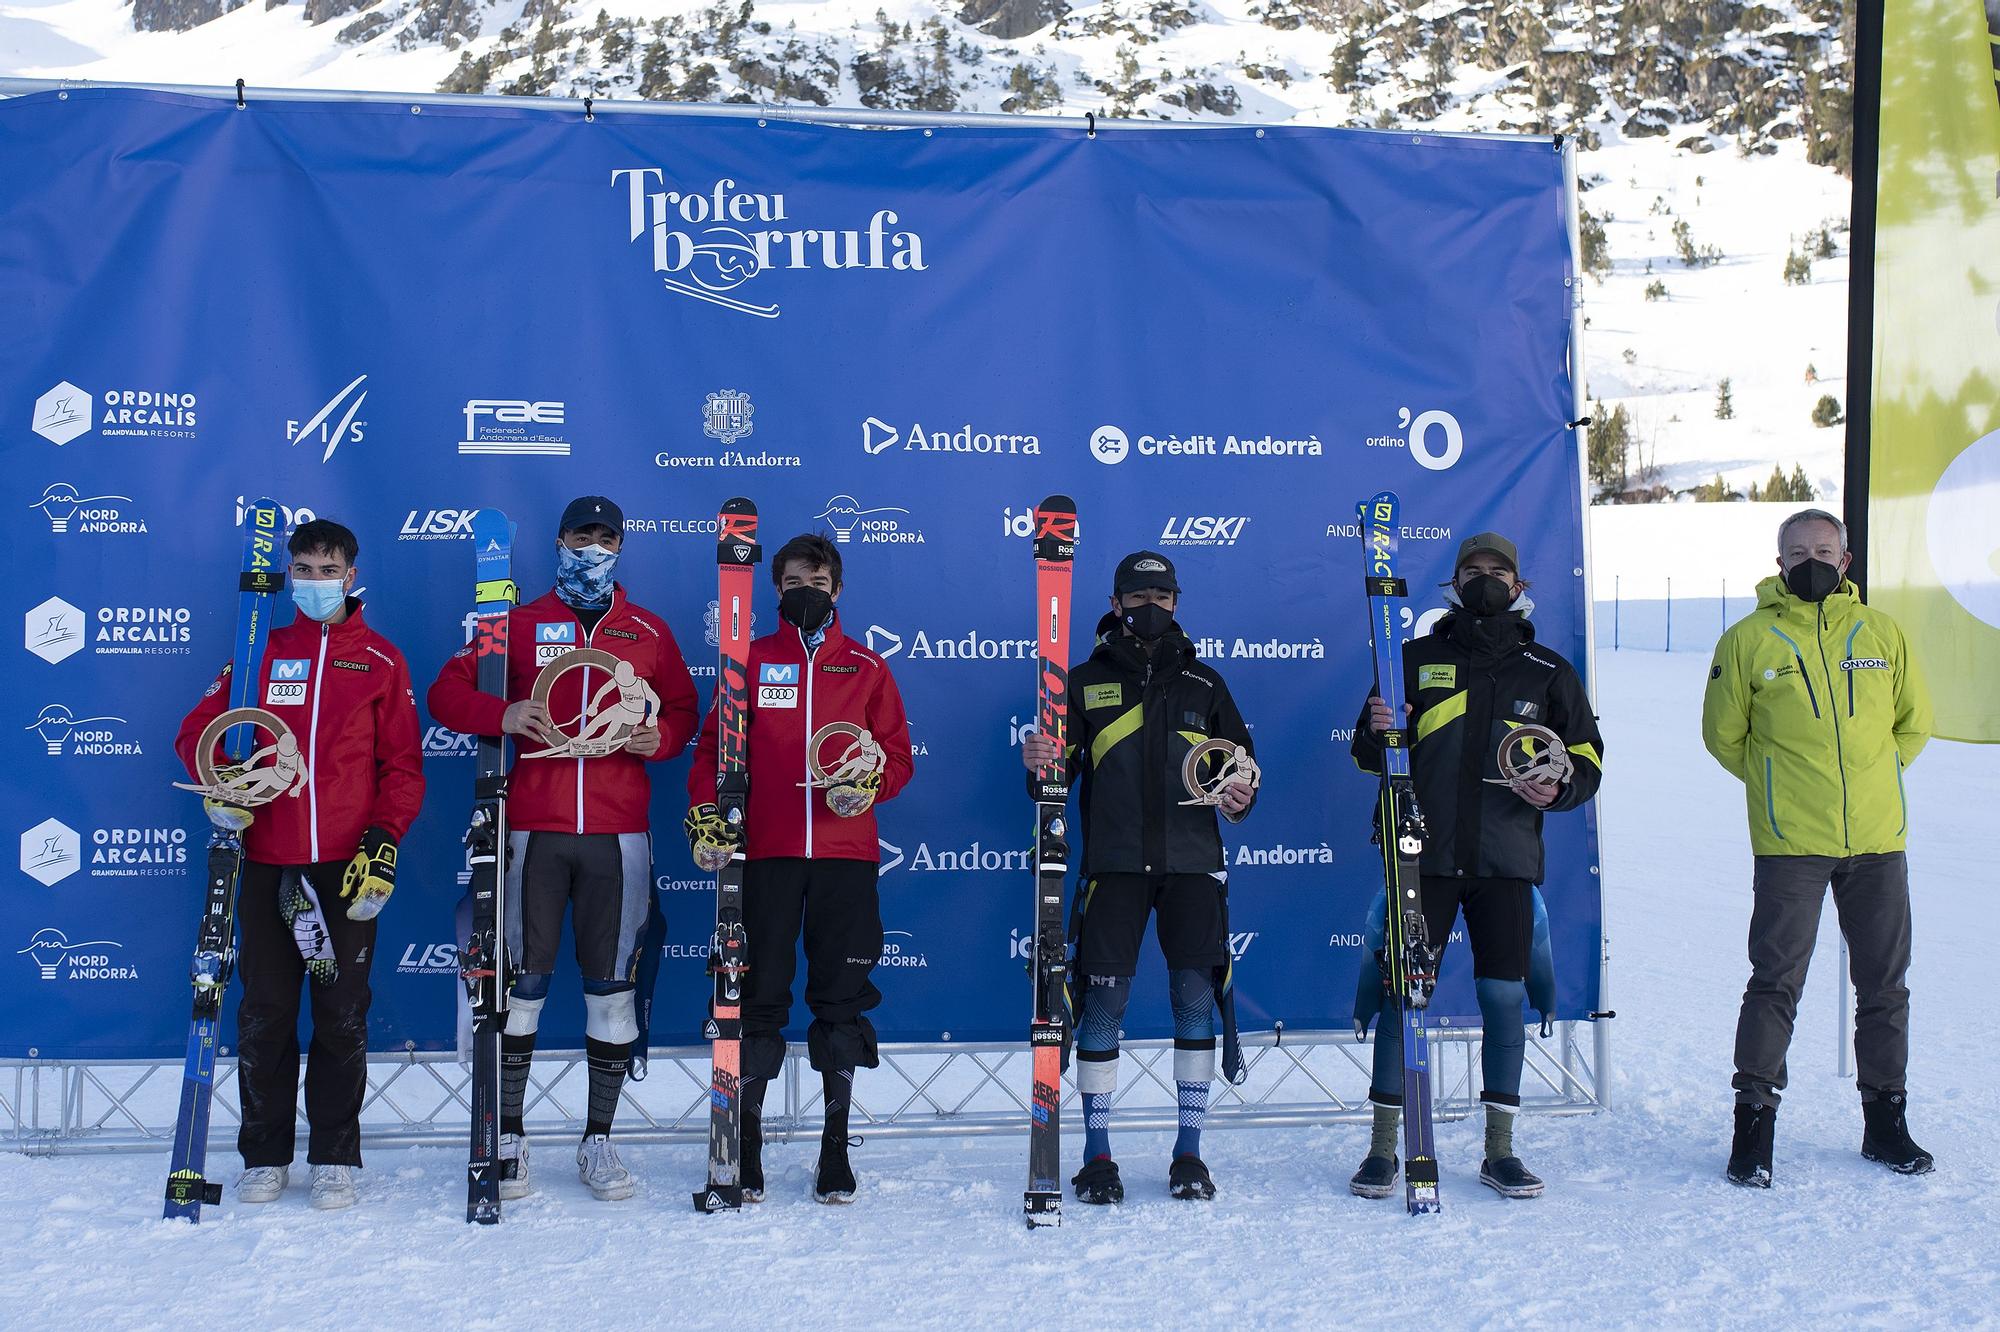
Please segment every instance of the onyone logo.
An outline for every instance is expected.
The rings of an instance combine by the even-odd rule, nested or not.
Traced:
[[[569,456],[572,447],[564,435],[551,429],[565,425],[566,403],[554,401],[475,399],[467,401],[463,409],[465,432],[456,449],[462,455],[533,456]]]
[[[52,664],[61,662],[82,648],[85,635],[85,613],[79,608],[57,597],[51,597],[26,612],[24,619],[24,645],[28,651]]]
[[[1866,670],[1886,670],[1891,669],[1891,663],[1885,659],[1879,658],[1852,658],[1843,661],[1840,666],[1843,671]]]
[[[40,500],[28,507],[41,510],[49,522],[51,531],[58,534],[74,531],[82,533],[107,534],[127,534],[146,533],[148,529],[144,519],[128,518],[118,506],[132,501],[130,496],[112,494],[85,496],[69,482],[57,482],[47,486]]]
[[[20,870],[46,886],[52,886],[76,872],[81,862],[79,833],[57,819],[49,818],[20,834]]]
[[[36,732],[45,744],[47,754],[53,756],[64,754],[66,744],[72,756],[143,755],[140,742],[120,740],[114,727],[126,724],[126,719],[109,715],[78,717],[64,704],[48,704],[23,728]]]
[[[129,966],[113,966],[107,949],[124,947],[119,941],[103,940],[71,942],[61,930],[46,928],[34,932],[27,946],[17,951],[17,955],[25,955],[37,966],[43,981],[58,980],[59,971],[68,980],[131,980],[139,978],[136,969]]]
[[[739,191],[734,178],[717,179],[705,192],[669,189],[663,168],[620,168],[611,172],[612,188],[625,184],[628,242],[635,242],[651,231],[653,268],[668,290],[734,311],[772,319],[780,313],[777,303],[759,303],[734,294],[759,276],[772,271],[830,270],[921,271],[927,268],[919,234],[897,228],[900,219],[893,210],[877,209],[863,228],[837,229],[815,220],[814,226],[792,229],[786,195]]]
[[[857,531],[862,543],[922,544],[926,541],[922,530],[892,515],[908,515],[909,510],[898,506],[865,507],[850,494],[838,494],[828,499],[822,512],[814,521],[826,521],[834,530],[836,543],[849,543]]]
[[[328,461],[341,443],[350,437],[358,443],[363,439],[367,422],[357,418],[368,392],[361,388],[368,377],[365,373],[358,376],[331,398],[302,424],[295,420],[287,420],[285,424],[285,438],[294,445],[310,437],[324,444],[322,462]],[[344,407],[345,411],[336,424],[328,425],[334,413]]]
[[[1000,432],[976,429],[968,422],[956,428],[926,426],[916,422],[903,431],[872,415],[862,422],[862,443],[865,454],[877,456],[899,445],[902,451],[970,455],[1040,455],[1040,438],[1036,434]]]
[[[32,430],[60,447],[90,430],[94,404],[92,395],[65,380],[41,395],[33,406]]]
[[[1224,516],[1203,515],[1168,518],[1159,539],[1159,544],[1166,546],[1227,546],[1235,544],[1241,537],[1249,520],[1247,516]]]

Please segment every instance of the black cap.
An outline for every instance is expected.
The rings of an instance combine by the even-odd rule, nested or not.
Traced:
[[[1148,589],[1162,589],[1178,594],[1181,590],[1177,581],[1173,564],[1167,557],[1157,552],[1143,550],[1127,555],[1118,564],[1114,578],[1113,595],[1121,597],[1132,592]]]
[[[623,526],[622,510],[610,499],[600,496],[583,496],[572,501],[564,510],[559,528],[559,535],[594,525],[601,525],[622,536]]]

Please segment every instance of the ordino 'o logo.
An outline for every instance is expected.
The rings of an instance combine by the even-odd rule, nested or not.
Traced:
[[[1946,466],[1930,497],[1926,521],[1929,554],[1940,584],[1966,612],[1990,626],[2000,627],[2000,538],[1991,520],[1992,497],[2000,490],[2000,429],[1973,442]]]
[[[1106,464],[1116,464],[1122,462],[1130,451],[1129,439],[1122,429],[1114,425],[1103,425],[1092,432],[1090,443],[1091,454],[1099,461]]]

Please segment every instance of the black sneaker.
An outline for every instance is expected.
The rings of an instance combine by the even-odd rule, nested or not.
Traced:
[[[857,1183],[847,1156],[848,1139],[843,1136],[830,1139],[823,1137],[820,1156],[816,1171],[814,1194],[817,1201],[826,1204],[847,1204],[853,1202],[857,1189]]]
[[[1726,1174],[1730,1182],[1742,1187],[1767,1188],[1772,1187],[1774,1126],[1776,1107],[1738,1103],[1735,1108],[1735,1128]]]
[[[1356,1196],[1369,1199],[1385,1199],[1394,1192],[1399,1169],[1399,1160],[1394,1156],[1369,1155],[1350,1179],[1349,1190]]]
[[[1883,1164],[1898,1173],[1911,1175],[1929,1173],[1934,1169],[1934,1157],[1912,1141],[1906,1122],[1906,1094],[1897,1091],[1863,1103],[1865,1127],[1861,1151],[1864,1158]]]
[[[1214,1198],[1216,1190],[1208,1169],[1198,1156],[1182,1155],[1174,1158],[1170,1166],[1169,1183],[1169,1194],[1176,1199],[1206,1201]]]
[[[1517,1156],[1509,1156],[1494,1160],[1482,1160],[1479,1177],[1480,1182],[1493,1189],[1504,1197],[1512,1199],[1532,1198],[1541,1195],[1545,1187],[1544,1181],[1530,1172]]]
[[[1071,1180],[1077,1199],[1088,1204],[1114,1204],[1123,1202],[1124,1191],[1117,1164],[1109,1156],[1100,1156],[1088,1161]]]

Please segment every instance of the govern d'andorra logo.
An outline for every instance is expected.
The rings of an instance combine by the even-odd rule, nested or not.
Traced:
[[[922,271],[928,267],[920,234],[899,227],[899,214],[888,208],[875,209],[865,223],[843,229],[837,219],[795,218],[784,194],[740,191],[734,178],[718,178],[705,189],[677,189],[659,166],[613,169],[610,184],[625,191],[629,243],[651,233],[653,268],[669,291],[762,319],[779,316],[778,303],[736,294],[759,276],[774,271],[829,270]]]

